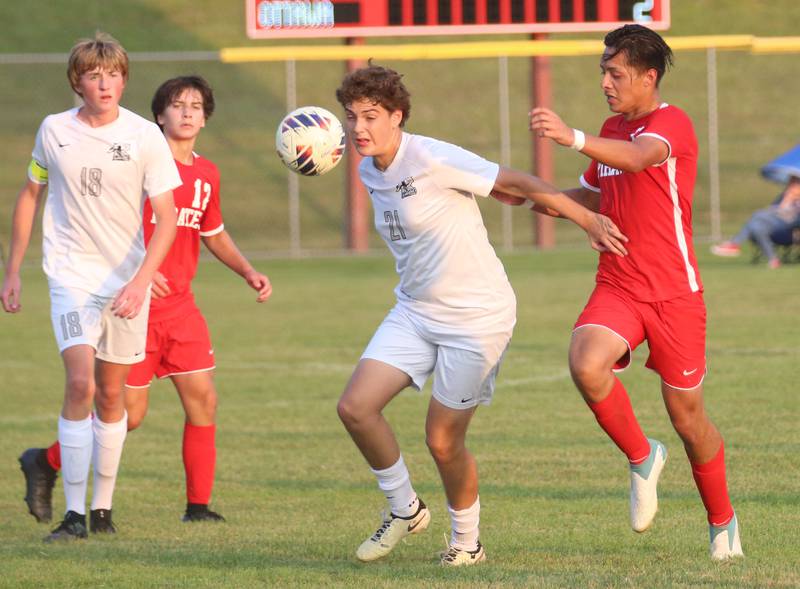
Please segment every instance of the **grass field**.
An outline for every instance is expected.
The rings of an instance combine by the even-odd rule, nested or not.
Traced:
[[[180,450],[182,411],[169,382],[155,385],[148,420],[127,440],[114,506],[119,534],[69,546],[47,546],[40,541],[48,530],[26,514],[16,456],[27,447],[48,445],[54,438],[63,374],[50,332],[46,286],[35,263],[26,267],[23,314],[0,316],[0,369],[4,390],[4,409],[0,419],[0,586],[15,587],[521,587],[796,587],[800,585],[797,486],[800,464],[797,437],[797,267],[771,271],[742,261],[712,259],[700,252],[709,316],[707,403],[726,440],[731,495],[740,518],[746,560],[719,565],[709,561],[705,516],[679,442],[659,401],[657,376],[642,367],[647,351],[637,350],[633,367],[623,375],[645,432],[664,441],[672,452],[660,487],[661,509],[652,530],[638,537],[627,524],[627,471],[624,460],[599,429],[569,380],[564,362],[570,327],[592,286],[594,255],[583,249],[554,252],[517,254],[504,259],[519,300],[519,321],[492,406],[478,410],[468,443],[478,458],[481,476],[482,536],[490,561],[471,570],[444,571],[434,561],[449,525],[437,473],[425,447],[423,424],[428,394],[404,393],[388,408],[416,486],[434,513],[430,530],[400,546],[386,561],[367,566],[356,563],[353,549],[377,526],[383,496],[336,416],[335,403],[365,343],[392,302],[393,265],[388,256],[259,262],[275,284],[275,295],[267,305],[257,307],[249,290],[218,263],[202,263],[195,289],[212,331],[218,360],[219,414],[219,468],[213,503],[229,520],[223,525],[185,525],[180,522],[184,499]],[[64,506],[60,480],[55,490],[55,512]]]

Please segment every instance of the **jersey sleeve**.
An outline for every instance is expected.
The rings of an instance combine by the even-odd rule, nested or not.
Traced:
[[[181,185],[182,181],[171,152],[165,138],[155,125],[148,127],[142,158],[144,170],[144,191],[151,197],[162,194]]]
[[[209,237],[218,234],[224,230],[224,225],[221,211],[220,200],[220,181],[219,174],[215,168],[211,183],[212,189],[208,204],[204,212],[202,220],[200,224],[200,235],[203,237]]]
[[[663,141],[668,146],[668,154],[664,161],[654,165],[658,166],[662,165],[672,157],[680,157],[686,155],[691,149],[692,144],[696,142],[694,131],[691,121],[685,113],[676,107],[669,106],[663,108],[656,112],[649,122],[646,128],[638,137],[652,137]]]
[[[469,151],[454,145],[443,142],[435,142],[432,146],[429,156],[431,160],[429,163],[435,175],[435,180],[439,186],[458,190],[480,196],[487,197],[494,186],[499,170],[499,164],[487,160]]]
[[[598,162],[593,159],[587,168],[579,178],[580,184],[585,188],[594,192],[600,192],[599,181],[597,173],[597,168]]]
[[[48,167],[45,149],[44,148],[44,135],[46,131],[46,119],[40,126],[37,132],[35,140],[34,148],[32,152],[32,158],[27,171],[28,177],[32,182],[43,185],[48,183]]]

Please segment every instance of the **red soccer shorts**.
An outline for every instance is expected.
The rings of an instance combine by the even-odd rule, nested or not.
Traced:
[[[160,378],[176,375],[212,370],[215,366],[214,356],[207,324],[200,310],[193,306],[188,312],[163,321],[149,322],[148,327],[145,359],[132,367],[129,373],[126,386],[140,388],[148,387],[154,375]]]
[[[632,351],[646,339],[651,350],[645,366],[658,373],[665,384],[678,389],[693,389],[701,384],[706,372],[705,342],[706,330],[706,310],[702,294],[698,292],[665,301],[647,302],[636,301],[619,289],[605,284],[598,284],[583,311],[575,323],[574,330],[591,325],[601,326],[609,329],[626,342],[629,351],[616,362],[615,370],[622,370],[630,364]]]

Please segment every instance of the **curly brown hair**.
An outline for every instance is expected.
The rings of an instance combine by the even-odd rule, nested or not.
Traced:
[[[370,59],[367,67],[361,68],[346,75],[336,93],[337,100],[345,108],[352,103],[365,99],[380,105],[390,112],[398,110],[402,111],[401,128],[410,117],[410,94],[402,81],[402,75],[392,69],[372,64]]]

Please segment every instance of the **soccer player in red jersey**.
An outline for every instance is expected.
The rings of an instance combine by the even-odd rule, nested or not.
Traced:
[[[214,95],[208,83],[202,77],[186,76],[167,80],[157,90],[152,101],[153,116],[167,139],[183,183],[174,193],[178,227],[175,240],[153,280],[145,359],[132,367],[126,383],[125,398],[128,431],[138,428],[147,412],[149,387],[154,374],[160,378],[171,377],[182,403],[186,416],[183,439],[183,458],[186,476],[187,506],[183,522],[225,520],[222,516],[208,508],[213,485],[216,459],[215,432],[217,394],[213,379],[214,355],[206,322],[195,302],[190,284],[196,272],[201,239],[217,258],[240,276],[258,293],[257,302],[267,301],[272,289],[268,277],[256,271],[238,249],[224,228],[219,201],[219,172],[214,164],[193,152],[197,137],[214,110]],[[26,499],[31,513],[39,521],[49,520],[51,511],[51,490],[60,466],[60,448],[58,442],[46,449],[28,449],[21,459],[29,490]],[[154,213],[148,202],[144,209],[144,238],[148,243],[155,229]]]
[[[645,437],[635,417],[625,388],[614,372],[628,366],[632,350],[646,339],[651,350],[646,366],[660,374],[662,396],[674,428],[682,440],[708,517],[712,558],[720,560],[742,555],[738,522],[728,496],[722,437],[705,412],[702,383],[706,372],[705,344],[706,314],[699,271],[692,244],[692,199],[697,167],[697,143],[691,120],[681,109],[660,101],[658,84],[673,58],[670,48],[656,32],[639,25],[626,25],[607,34],[601,64],[603,93],[614,116],[606,120],[598,136],[587,135],[566,125],[552,110],[534,107],[529,116],[532,131],[561,145],[572,147],[592,160],[580,179],[582,187],[567,192],[576,201],[611,218],[628,239],[626,258],[601,252],[595,289],[574,327],[568,359],[573,380],[604,430],[629,459],[631,475],[631,525],[639,533],[649,528],[657,509],[657,481],[668,455],[663,443]]]

